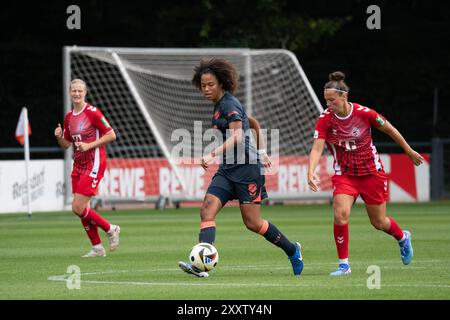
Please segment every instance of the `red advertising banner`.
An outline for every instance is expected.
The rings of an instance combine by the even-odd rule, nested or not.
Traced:
[[[109,197],[129,199],[163,195],[168,196],[181,196],[185,195],[199,199],[203,198],[212,177],[217,169],[217,165],[212,166],[206,171],[199,165],[178,165],[178,171],[186,184],[186,191],[183,190],[176,173],[171,167],[166,159],[158,158],[147,158],[145,159],[109,159],[107,169],[100,185],[99,196],[104,197]],[[390,179],[389,187],[390,193],[390,201],[408,202],[415,201],[429,201],[429,155],[424,153],[425,163],[417,168],[405,154],[381,154],[381,158],[386,172]],[[266,176],[266,187],[270,198],[270,192],[274,192],[293,195],[298,194],[306,195],[310,192],[307,182],[308,156],[287,156],[279,158],[279,162],[275,164],[275,170]],[[331,178],[334,173],[332,168],[333,158],[329,156],[322,156],[317,173],[320,179],[320,184],[321,191],[332,191]]]

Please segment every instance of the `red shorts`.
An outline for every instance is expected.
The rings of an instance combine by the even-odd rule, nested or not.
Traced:
[[[334,191],[333,196],[340,194],[345,194],[353,196],[356,198],[360,195],[364,202],[369,205],[381,204],[387,201],[388,197],[388,179],[386,175],[383,171],[380,171],[369,175],[361,176],[339,175],[334,175],[332,178],[332,183]]]
[[[93,178],[88,175],[73,173],[71,174],[72,182],[72,192],[88,196],[95,196],[97,193],[99,184],[102,177]]]

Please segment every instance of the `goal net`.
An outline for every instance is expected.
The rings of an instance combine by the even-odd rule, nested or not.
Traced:
[[[66,113],[72,108],[68,94],[71,79],[80,78],[87,82],[88,89],[87,102],[100,108],[114,128],[118,139],[107,146],[108,166],[101,184],[98,197],[105,200],[136,201],[154,200],[163,196],[175,201],[203,199],[205,191],[214,172],[205,171],[194,161],[179,161],[180,150],[184,151],[182,158],[199,159],[208,143],[204,141],[207,130],[211,128],[212,106],[192,84],[193,69],[202,58],[225,58],[235,65],[241,77],[236,95],[244,105],[248,114],[258,119],[265,132],[267,151],[277,165],[274,173],[265,177],[270,199],[276,200],[324,197],[329,195],[329,183],[322,181],[323,192],[311,193],[306,184],[307,158],[313,138],[314,126],[318,116],[323,110],[307,78],[294,54],[286,50],[214,49],[169,49],[64,47],[64,95]],[[71,152],[66,153],[66,177],[67,195],[71,194],[70,186]]]

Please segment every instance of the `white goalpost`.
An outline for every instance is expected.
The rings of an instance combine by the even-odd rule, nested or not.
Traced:
[[[330,198],[330,192],[326,187],[319,193],[311,193],[306,185],[306,160],[312,141],[316,119],[323,109],[295,55],[290,51],[278,49],[264,50],[240,49],[185,49],[76,47],[64,47],[64,94],[65,112],[70,111],[71,105],[68,90],[71,79],[80,78],[87,82],[88,88],[87,102],[100,108],[114,128],[118,138],[114,143],[107,145],[108,167],[100,187],[98,198],[104,201],[134,202],[158,201],[161,197],[175,201],[201,201],[212,174],[204,172],[199,165],[182,165],[173,154],[176,147],[190,149],[192,158],[201,156],[205,145],[203,135],[211,126],[212,106],[191,83],[194,68],[202,58],[218,57],[227,59],[236,66],[240,76],[239,86],[236,95],[244,105],[248,114],[258,119],[263,129],[277,131],[276,135],[267,134],[267,152],[277,157],[278,173],[266,177],[269,199],[276,201],[303,199]],[[70,174],[73,154],[69,150],[66,154],[66,203],[71,202]],[[173,134],[176,129],[181,129],[192,139],[181,139]]]

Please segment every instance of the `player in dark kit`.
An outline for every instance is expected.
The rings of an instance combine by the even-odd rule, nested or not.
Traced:
[[[202,157],[202,167],[206,170],[216,157],[221,156],[222,161],[207,190],[200,212],[201,219],[199,241],[214,244],[216,229],[215,217],[224,205],[230,200],[238,199],[243,220],[248,229],[263,236],[269,241],[282,249],[289,258],[295,275],[300,275],[303,268],[303,262],[300,242],[291,243],[273,224],[261,218],[260,211],[260,201],[268,196],[265,192],[265,178],[261,155],[265,156],[265,152],[258,153],[254,145],[250,143],[249,128],[254,127],[259,138],[259,125],[256,119],[247,117],[244,107],[233,94],[237,87],[238,79],[237,71],[232,64],[225,60],[213,58],[201,60],[199,65],[195,67],[195,71],[192,82],[202,93],[209,100],[214,103],[212,126],[218,130],[224,142],[210,153]],[[199,271],[189,263],[179,261],[179,265],[181,269],[188,273],[201,277],[207,277],[208,273]]]
[[[345,75],[340,71],[330,74],[329,79],[324,88],[324,95],[328,108],[320,115],[315,128],[314,140],[309,159],[308,182],[311,190],[318,191],[315,171],[326,143],[329,150],[333,157],[335,174],[332,178],[334,211],[334,236],[339,259],[339,268],[330,274],[336,276],[349,275],[351,271],[348,256],[348,245],[349,241],[348,228],[351,207],[360,194],[365,203],[367,212],[371,223],[376,229],[384,231],[396,239],[399,243],[402,262],[406,265],[410,263],[413,257],[413,249],[411,243],[411,234],[408,230],[403,231],[393,218],[386,216],[386,201],[388,197],[387,185],[388,181],[380,158],[371,138],[371,127],[374,127],[390,136],[400,146],[416,165],[420,165],[424,161],[423,157],[412,149],[399,132],[382,115],[371,109],[353,102],[348,101],[349,88],[344,81]]]

